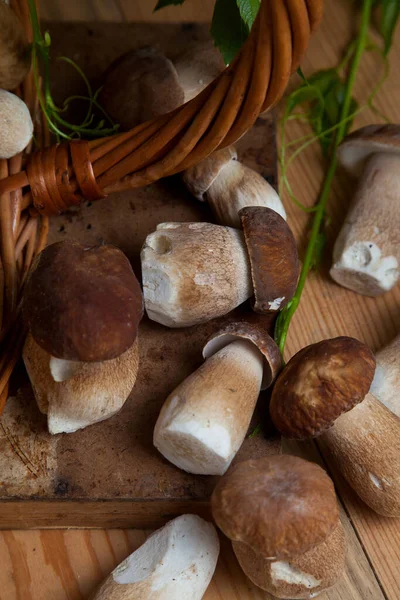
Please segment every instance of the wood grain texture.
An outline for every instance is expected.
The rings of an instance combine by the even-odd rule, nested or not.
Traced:
[[[3,532],[0,536],[0,600],[86,600],[96,585],[119,562],[145,540],[145,533],[136,531],[36,531],[32,532]],[[290,332],[287,350],[288,357],[304,345],[325,337],[341,334],[355,335],[377,349],[392,338],[400,328],[399,291],[376,299],[361,298],[332,284],[328,277],[329,261],[335,232],[342,221],[353,190],[353,184],[343,172],[335,180],[329,211],[327,261],[323,264],[322,274],[312,274]],[[321,600],[398,600],[400,596],[400,521],[379,518],[359,502],[342,478],[332,470],[338,490],[351,522],[344,516],[349,546],[346,576],[334,590],[320,596]],[[148,19],[152,6],[148,0],[84,0],[42,0],[43,13],[47,18],[88,20],[103,18],[116,21]],[[347,0],[326,3],[326,13],[322,27],[314,39],[303,66],[306,73],[335,65],[343,47],[351,37],[356,21],[351,19]],[[243,577],[228,545],[224,540],[216,574],[206,596],[206,600],[267,600],[268,596],[257,590]],[[300,200],[309,205],[315,201],[323,172],[321,159],[317,147],[312,147],[297,160],[290,173],[291,182]],[[400,39],[398,35],[391,59],[391,75],[376,100],[376,106],[394,121],[400,121]],[[187,0],[187,9],[176,7],[158,13],[157,18],[209,20],[213,1]],[[364,102],[368,91],[373,88],[382,70],[377,54],[369,54],[363,61],[356,91],[359,101]],[[307,218],[286,199],[290,224],[305,241],[304,229]],[[322,460],[314,444],[306,444],[296,451],[314,460]],[[357,117],[358,126],[376,121],[377,117],[367,110]],[[290,140],[304,134],[303,129],[293,122],[290,128]],[[351,326],[345,323],[345,315],[352,306],[355,310]]]

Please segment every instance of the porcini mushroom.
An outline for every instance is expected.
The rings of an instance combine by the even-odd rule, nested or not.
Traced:
[[[30,47],[22,25],[16,14],[7,3],[0,1],[0,8],[0,88],[7,90],[13,90],[21,83],[29,70],[30,62]]]
[[[146,542],[121,563],[101,585],[94,595],[93,600],[201,600],[214,574],[219,553],[219,540],[214,526],[195,515],[184,515],[175,519],[151,535]]]
[[[105,74],[104,84],[100,96],[100,101],[110,117],[124,130],[128,130],[145,121],[171,111],[181,105],[184,101],[184,92],[178,80],[178,76],[174,65],[157,49],[150,47],[146,47],[126,53],[111,64]]]
[[[211,499],[213,517],[217,525],[232,542],[234,551],[244,572],[255,585],[279,598],[295,598],[310,599],[334,585],[343,572],[346,548],[343,528],[339,520],[338,508],[333,483],[323,469],[317,465],[293,456],[281,455],[238,463],[216,486]]]
[[[278,348],[266,331],[265,320],[250,317],[245,320],[231,322],[213,335],[204,347],[203,355],[206,360],[204,364],[187,378],[172,392],[163,405],[154,430],[154,444],[164,457],[181,469],[195,474],[222,475],[228,468],[244,440],[261,390],[269,387],[279,371],[281,364],[281,356]]]
[[[379,514],[396,517],[400,516],[400,420],[369,392],[375,369],[375,359],[368,347],[357,340],[346,337],[338,337],[311,345],[298,352],[289,362],[277,380],[271,399],[270,412],[274,424],[283,435],[289,438],[302,439],[323,435],[323,439],[340,471],[363,501]]]
[[[369,296],[377,296],[393,288],[399,278],[400,248],[398,233],[400,225],[400,205],[398,201],[400,182],[399,168],[400,164],[400,125],[371,125],[358,130],[349,135],[338,149],[339,160],[350,173],[359,178],[358,189],[334,247],[333,262],[330,274],[337,283],[354,291]]]
[[[196,41],[185,48],[174,61],[175,66],[180,84],[184,92],[184,101],[187,102],[196,96],[224,70],[225,66],[221,53],[217,49],[211,39],[204,41]]]
[[[277,311],[287,304],[295,291],[298,275],[299,265],[295,240],[286,222],[273,210],[263,207],[249,207],[241,210],[240,216],[243,224],[244,236],[241,231],[232,228],[205,223],[165,223],[158,225],[157,230],[147,237],[141,254],[144,298],[146,311],[151,319],[170,327],[182,327],[201,323],[226,314],[255,294],[255,311],[264,313]]]
[[[23,151],[29,143],[33,134],[33,125],[29,110],[25,104],[17,95],[0,88],[0,120],[1,124],[0,131],[0,159],[8,159]]]
[[[50,433],[71,432],[109,417],[117,412],[122,406],[134,385],[138,368],[138,347],[137,338],[138,326],[143,313],[142,295],[139,284],[125,255],[115,247],[106,245],[89,248],[75,242],[69,241],[54,244],[46,248],[36,259],[26,284],[23,303],[24,318],[30,330],[23,352],[23,357],[39,407],[43,412],[47,413]]]
[[[400,418],[400,334],[392,342],[382,349],[376,355],[376,369],[370,392],[381,402],[395,414]]]
[[[249,206],[263,206],[273,209],[286,220],[286,213],[282,203],[276,191],[260,174],[238,161],[236,149],[232,146],[215,152],[199,163],[183,172],[183,180],[189,190],[197,199],[208,202],[215,216],[218,223],[238,228],[241,226],[239,212],[243,208]]]

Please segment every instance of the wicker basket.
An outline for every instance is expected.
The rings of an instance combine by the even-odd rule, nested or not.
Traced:
[[[17,92],[28,105],[36,125],[35,138],[41,150],[29,155],[31,148],[7,161],[0,159],[0,212],[2,281],[0,281],[1,300],[0,413],[6,401],[10,376],[19,357],[25,336],[25,329],[20,315],[22,293],[27,274],[34,258],[45,247],[49,225],[48,217],[86,200],[95,200],[113,192],[147,185],[159,179],[181,171],[200,161],[215,150],[233,144],[253,125],[259,114],[271,109],[282,97],[291,74],[299,65],[309,42],[310,35],[322,18],[323,0],[262,0],[260,10],[247,41],[231,65],[195,98],[168,114],[142,124],[128,132],[89,142],[77,139],[66,144],[50,145],[50,137],[44,119],[39,110],[31,71]],[[11,0],[11,7],[18,13],[30,39],[32,39],[27,0]]]

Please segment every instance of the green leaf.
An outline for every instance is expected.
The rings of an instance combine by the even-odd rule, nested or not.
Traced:
[[[381,0],[382,10],[380,27],[380,31],[384,40],[384,54],[387,55],[391,49],[394,33],[400,14],[400,0]]]
[[[244,21],[250,30],[257,15],[260,5],[260,0],[237,0],[237,4],[239,9],[242,20]]]
[[[291,93],[288,99],[286,107],[287,114],[291,114],[295,108],[301,104],[317,100],[318,101],[322,98],[318,89],[312,86],[307,86],[305,87],[301,86]]]
[[[248,28],[243,21],[237,4],[231,0],[216,0],[211,27],[211,34],[214,39],[214,42],[221,52],[226,64],[229,64],[237,54],[248,35]]]
[[[160,10],[162,8],[173,5],[181,5],[183,4],[185,0],[158,0],[158,2],[153,12]]]

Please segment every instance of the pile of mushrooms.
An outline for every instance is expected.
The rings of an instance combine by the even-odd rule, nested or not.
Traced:
[[[152,534],[147,541],[118,566],[101,585],[94,595],[93,600],[126,600],[130,599],[145,600],[201,600],[214,574],[219,553],[219,540],[214,526],[195,515],[183,515],[169,522],[166,526]]]
[[[141,255],[144,300],[146,311],[150,319],[170,327],[185,327],[205,322],[228,313],[254,295],[254,311],[262,313],[273,313],[283,308],[293,296],[297,284],[299,265],[296,243],[290,228],[281,216],[273,210],[263,207],[248,207],[239,211],[243,232],[234,228],[206,223],[161,223],[155,232],[147,236]]]
[[[234,551],[244,572],[255,585],[279,598],[299,598],[310,599],[334,585],[343,572],[346,550],[344,531],[339,519],[338,507],[333,483],[323,469],[317,465],[293,456],[279,455],[240,463],[226,474],[216,486],[211,499],[213,517],[217,525],[232,542]]]
[[[265,319],[255,314],[239,321],[233,321],[217,332],[207,342],[202,353],[206,362],[178,386],[165,401],[155,427],[154,444],[163,455],[176,466],[191,473],[207,475],[224,475],[244,440],[261,390],[270,386],[279,372],[281,365],[281,357],[278,347],[268,334]]]
[[[398,215],[400,180],[399,170],[400,158],[399,125],[371,125],[358,130],[349,135],[338,149],[339,160],[348,171],[360,181],[352,204],[335,244],[333,256],[333,265],[330,272],[333,279],[341,285],[361,294],[369,296],[376,296],[392,289],[398,281],[400,273],[400,247],[398,233],[400,222]]]
[[[23,358],[39,408],[47,416],[49,433],[72,432],[108,418],[120,410],[134,386],[138,370],[139,356],[137,333],[143,310],[141,289],[127,258],[118,248],[106,245],[89,248],[75,242],[69,241],[50,245],[37,257],[26,284],[23,307],[25,321],[30,330],[23,351]]]
[[[400,419],[373,396],[370,390],[375,370],[375,357],[366,345],[352,338],[339,337],[310,345],[293,356],[277,380],[271,399],[270,412],[274,424],[285,437],[299,439],[321,436],[339,470],[362,500],[376,512],[385,516],[400,517]]]

